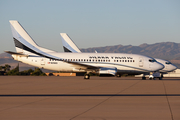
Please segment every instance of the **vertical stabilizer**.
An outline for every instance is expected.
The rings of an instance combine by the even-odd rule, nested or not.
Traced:
[[[81,52],[77,46],[75,44],[66,33],[60,33],[61,37],[62,37],[62,41],[64,50],[64,52],[68,52],[79,53]]]
[[[35,42],[26,31],[20,24],[18,21],[14,20],[10,20],[10,22],[9,20],[11,28],[14,41],[16,49],[16,52],[26,54],[33,54],[35,53],[31,51],[33,50],[37,51],[50,52],[54,52],[54,51],[46,49],[47,48],[43,48],[37,45]]]
[[[23,52],[23,49],[20,49],[18,46],[21,44],[17,44],[20,42],[23,43],[27,43],[27,42],[35,47],[37,47],[37,45],[34,41],[28,34],[25,30],[20,24],[18,21],[14,20],[10,20],[10,22],[9,20],[11,28],[13,36],[13,37],[15,44],[17,53],[18,52]]]

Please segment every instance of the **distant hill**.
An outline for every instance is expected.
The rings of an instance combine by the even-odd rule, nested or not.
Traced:
[[[12,58],[10,54],[6,53],[1,53],[0,56],[0,58]]]
[[[145,55],[149,56],[154,57],[170,60],[174,59],[179,60],[180,60],[180,43],[166,42],[161,42],[163,43],[147,44],[142,44],[138,46],[126,45],[128,46],[118,45],[113,46],[99,47],[89,48],[85,49],[81,49],[82,52],[94,52],[95,50],[100,53],[127,53],[138,54]]]

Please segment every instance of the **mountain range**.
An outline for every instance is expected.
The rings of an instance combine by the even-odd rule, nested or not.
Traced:
[[[162,43],[148,44],[145,43],[138,46],[126,45],[127,46],[119,45],[111,46],[99,47],[95,47],[91,48],[81,49],[82,52],[93,52],[97,51],[99,53],[126,53],[139,54],[149,56],[156,58],[158,58],[165,59],[170,61],[174,64],[178,66],[179,69],[180,67],[180,43],[168,42],[160,42]],[[12,59],[11,55],[6,53],[2,53],[1,55],[0,53],[0,66],[6,64],[10,64],[12,67],[13,69],[16,65],[17,67],[18,62]],[[33,66],[28,65],[21,63],[20,66],[21,68],[21,65],[23,70],[27,68],[32,68]]]
[[[94,52],[96,51],[100,53],[126,53],[139,54],[149,56],[156,58],[160,58],[170,60],[174,59],[179,60],[180,60],[180,43],[166,42],[160,42],[162,43],[148,44],[145,43],[138,46],[126,45],[127,46],[119,45],[112,46],[98,47],[83,49],[80,50],[83,52]]]

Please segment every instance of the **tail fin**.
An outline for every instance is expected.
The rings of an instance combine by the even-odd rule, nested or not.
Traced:
[[[45,48],[43,48],[37,45],[24,29],[18,22],[19,21],[11,21],[13,20],[9,21],[10,23],[11,28],[16,49],[17,52],[5,51],[8,53],[15,55],[27,56],[32,55],[40,56],[52,59],[58,59],[56,60],[62,59],[58,57],[51,54],[50,52],[56,52]]]
[[[10,20],[10,22],[9,20],[12,32],[15,45],[16,49],[16,52],[26,54],[34,54],[31,49],[36,49],[37,51],[37,49],[42,51],[45,52],[54,52],[54,51],[43,48],[37,45],[35,42],[25,30],[20,24],[18,21],[14,20]]]
[[[16,49],[17,52],[21,52],[21,53],[25,52],[23,51],[23,47],[20,43],[19,45],[19,41],[21,43],[27,44],[27,42],[35,47],[36,47],[38,46],[28,34],[22,26],[21,26],[19,22],[14,20],[10,20],[10,22],[9,20],[12,32],[15,45]]]
[[[62,37],[62,41],[64,50],[64,52],[70,52],[77,53],[81,53],[81,51],[79,49],[71,39],[66,33],[60,33],[61,37]]]

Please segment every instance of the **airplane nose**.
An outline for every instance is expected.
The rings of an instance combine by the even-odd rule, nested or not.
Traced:
[[[154,71],[157,71],[163,69],[165,66],[162,64],[158,62],[157,61],[156,65],[155,65],[157,70]]]
[[[173,71],[177,69],[178,67],[174,65],[172,65],[171,68],[172,70],[170,71]]]

